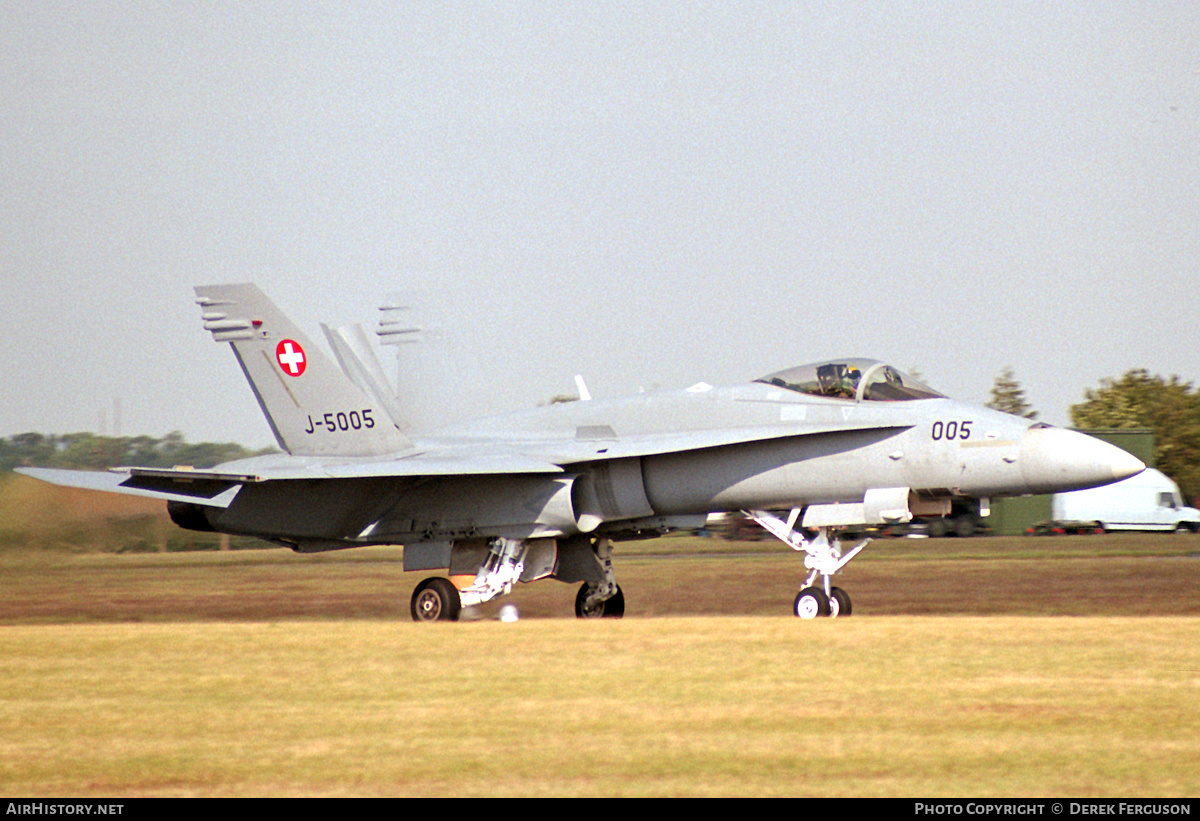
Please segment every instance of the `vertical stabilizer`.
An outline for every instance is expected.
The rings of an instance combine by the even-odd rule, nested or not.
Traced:
[[[341,368],[354,384],[367,395],[375,398],[386,411],[394,425],[402,430],[410,426],[400,412],[395,392],[390,386],[377,356],[361,326],[356,324],[334,328],[322,324],[321,327]]]
[[[371,456],[392,453],[410,446],[379,399],[364,392],[253,284],[196,287],[197,303],[201,306],[204,326],[218,342],[229,342],[281,448],[295,455]]]
[[[406,430],[424,431],[486,415],[504,409],[496,404],[497,391],[493,378],[482,369],[472,349],[472,340],[463,337],[470,328],[461,324],[452,326],[446,319],[443,311],[424,293],[409,291],[389,294],[379,309],[380,317],[375,332],[381,345],[390,347],[396,352],[396,404]]]

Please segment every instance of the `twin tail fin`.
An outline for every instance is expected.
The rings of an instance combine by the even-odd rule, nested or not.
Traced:
[[[384,387],[377,383],[378,367],[364,366],[344,340],[333,341],[341,368],[288,319],[257,286],[252,284],[196,286],[197,303],[201,306],[204,326],[218,342],[229,342],[280,447],[293,455],[336,456],[376,456],[402,451],[412,445],[399,428]]]

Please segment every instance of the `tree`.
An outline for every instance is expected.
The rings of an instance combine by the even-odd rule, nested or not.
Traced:
[[[88,433],[49,435],[26,433],[0,439],[0,473],[22,465],[79,469],[101,470],[112,466],[133,465],[148,467],[170,467],[183,464],[204,468],[225,462],[270,452],[274,450],[250,451],[234,443],[186,443],[181,433],[174,431],[160,439],[148,436],[122,437],[106,437]]]
[[[1036,419],[1038,414],[1026,400],[1023,389],[1016,379],[1012,368],[1007,366],[995,380],[991,392],[991,399],[986,406],[1003,412],[1030,419]]]
[[[1190,383],[1184,383],[1176,376],[1165,379],[1144,369],[1133,369],[1117,380],[1103,379],[1099,388],[1085,390],[1085,401],[1070,408],[1072,423],[1080,429],[1117,428],[1146,428],[1153,431],[1155,439],[1154,457],[1157,468],[1178,483],[1186,500],[1200,493],[1200,396]]]

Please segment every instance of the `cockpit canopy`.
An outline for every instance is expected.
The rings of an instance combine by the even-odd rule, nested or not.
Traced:
[[[755,381],[811,395],[861,401],[903,401],[944,397],[945,396],[912,377],[899,371],[884,363],[868,359],[852,358],[813,363],[776,372]]]

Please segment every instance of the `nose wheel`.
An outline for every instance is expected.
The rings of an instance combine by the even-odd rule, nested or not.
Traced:
[[[794,602],[794,612],[797,617],[804,619],[811,619],[830,615],[830,600],[823,590],[817,587],[806,587],[799,592]]]
[[[842,588],[832,587],[828,595],[820,586],[809,586],[801,590],[794,601],[794,614],[800,618],[809,619],[826,616],[830,617],[849,616],[851,612],[851,603],[849,595]]]
[[[851,615],[852,610],[850,597],[843,589],[836,587],[832,587],[829,594],[830,610],[829,616],[833,617],[846,616]]]

